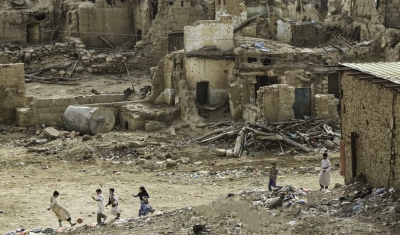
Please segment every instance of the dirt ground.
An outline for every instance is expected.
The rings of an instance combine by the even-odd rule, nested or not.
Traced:
[[[238,211],[251,212],[249,204],[238,199],[225,200],[229,193],[235,194],[242,190],[261,188],[267,188],[268,180],[267,172],[272,162],[276,162],[280,171],[278,186],[292,185],[315,190],[319,189],[318,178],[321,156],[317,153],[289,155],[280,156],[275,150],[256,152],[245,151],[245,155],[240,158],[229,158],[217,156],[213,153],[217,147],[229,147],[229,142],[219,141],[208,145],[188,144],[188,140],[200,136],[181,120],[176,120],[161,131],[150,133],[142,131],[128,132],[117,126],[114,131],[88,141],[82,141],[82,137],[51,140],[39,146],[49,150],[42,153],[28,152],[24,145],[42,137],[37,134],[43,127],[24,128],[8,126],[0,126],[0,177],[4,180],[0,181],[0,212],[0,233],[19,228],[27,229],[57,227],[58,222],[53,212],[47,210],[52,193],[55,189],[60,192],[58,203],[69,211],[74,221],[80,216],[89,225],[96,223],[97,204],[91,198],[97,188],[103,189],[104,195],[108,197],[108,189],[112,187],[119,198],[122,219],[135,218],[133,223],[115,224],[108,208],[105,214],[109,216],[106,226],[98,230],[84,230],[73,234],[192,234],[181,228],[193,226],[193,216],[199,216],[214,226],[213,234],[239,234],[237,222],[231,224],[231,216],[226,214],[226,208],[239,208]],[[282,214],[272,219],[270,214],[257,214],[257,218],[270,222],[268,229],[272,234],[320,234],[320,226],[332,225],[336,234],[369,234],[373,233],[390,234],[372,222],[349,218],[338,219],[330,218],[328,213],[321,217],[313,217],[297,226],[288,227],[288,223],[296,212],[280,209],[273,214]],[[120,93],[133,83],[127,76],[82,76],[81,84],[75,87],[34,83],[27,83],[27,95],[47,97],[61,97],[79,95],[89,95],[92,88],[104,93]],[[156,212],[152,215],[138,220],[139,199],[130,196],[137,193],[140,185],[145,185],[151,197],[150,202]],[[339,175],[339,156],[337,152],[331,152],[330,157],[333,167],[331,175],[331,189],[336,183],[343,184],[343,177]],[[140,88],[151,83],[146,72],[137,71],[133,74],[135,87]],[[188,158],[188,163],[181,163],[174,167],[167,167],[165,160],[166,152],[175,159]],[[222,113],[209,114],[210,119],[229,119],[229,115]],[[265,234],[266,231],[257,229],[245,234]],[[135,142],[145,143],[143,147],[134,147]],[[250,228],[252,224],[244,214],[243,217]],[[176,135],[171,135],[170,127],[175,129]],[[323,192],[319,197],[326,197]]]
[[[258,156],[229,159],[214,156],[212,147],[196,145],[176,145],[182,137],[188,138],[197,134],[191,132],[187,126],[177,131],[178,136],[174,139],[162,137],[158,137],[159,133],[133,132],[117,131],[103,135],[101,139],[96,139],[84,142],[80,139],[57,139],[44,145],[53,151],[47,154],[28,153],[25,147],[19,146],[34,136],[33,131],[3,131],[0,136],[0,152],[2,156],[0,176],[2,177],[0,197],[7,199],[0,202],[0,210],[5,211],[0,216],[0,225],[2,232],[18,228],[53,227],[57,226],[57,219],[53,213],[46,210],[49,205],[49,198],[54,190],[60,191],[59,204],[69,210],[73,220],[81,216],[87,224],[95,223],[96,204],[91,198],[97,188],[102,188],[107,197],[109,188],[113,187],[121,201],[122,218],[137,217],[139,205],[138,199],[131,196],[143,183],[151,195],[151,204],[157,211],[168,212],[184,207],[206,205],[219,198],[248,188],[266,187],[268,178],[262,171],[276,160],[282,173],[278,181],[280,185],[297,185],[307,188],[315,189],[319,188],[317,172],[298,174],[294,168],[305,167],[319,167],[320,155],[278,156],[262,154]],[[167,152],[182,157],[190,158],[190,164],[183,164],[171,169],[161,165],[152,167],[144,170],[142,165],[135,164],[136,158],[127,155],[110,157],[117,151],[114,147],[120,142],[140,140],[162,143],[153,149],[154,156]],[[200,175],[197,179],[192,174],[201,171],[228,171],[232,172],[223,177],[209,177]],[[84,161],[82,153],[90,149],[100,149],[99,155]],[[343,183],[343,179],[337,171],[333,171],[331,184]],[[334,153],[331,157],[333,164],[338,162],[338,155]],[[246,172],[242,174],[231,173],[235,170]],[[199,161],[204,164],[200,165],[193,164]],[[151,152],[151,146],[144,150]],[[174,126],[184,125],[178,122]]]

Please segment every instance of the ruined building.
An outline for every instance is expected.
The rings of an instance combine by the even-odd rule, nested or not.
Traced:
[[[225,108],[233,119],[278,121],[315,116],[339,122],[341,92],[339,86],[339,74],[334,67],[340,62],[351,62],[398,61],[400,40],[394,18],[400,5],[394,1],[299,0],[240,1],[236,0],[199,1],[141,1],[137,0],[115,1],[100,0],[92,1],[48,1],[5,1],[1,3],[2,11],[0,22],[3,28],[0,40],[3,44],[0,59],[1,63],[24,63],[26,75],[38,70],[36,62],[55,57],[61,63],[50,71],[66,77],[65,70],[73,68],[74,73],[119,74],[138,68],[152,71],[152,94],[146,99],[144,111],[154,103],[162,103],[174,109],[166,112],[175,114],[179,109],[179,115],[193,126],[206,121],[198,112],[205,108],[212,109]],[[35,115],[35,104],[41,104],[36,97],[27,97],[25,101],[9,107],[19,109],[14,114],[19,117]],[[111,103],[124,100],[120,95],[109,99],[91,98],[65,102],[57,112],[58,119],[69,104],[86,104]],[[117,105],[114,112],[119,115],[121,108],[126,114],[122,125],[133,129],[130,119],[136,119],[143,123],[148,115],[130,115],[130,109]],[[35,120],[47,120],[42,118],[28,118],[30,125],[37,124]],[[50,120],[49,124],[62,124],[62,119]]]

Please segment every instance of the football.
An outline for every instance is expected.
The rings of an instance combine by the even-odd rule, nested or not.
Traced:
[[[82,218],[78,218],[77,221],[78,224],[80,224],[84,221],[83,220]]]

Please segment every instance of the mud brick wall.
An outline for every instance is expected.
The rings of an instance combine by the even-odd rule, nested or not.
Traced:
[[[257,104],[260,109],[261,113],[261,117],[270,122],[275,122],[286,121],[294,118],[294,114],[293,107],[295,100],[295,88],[286,84],[273,84],[275,85],[261,87],[258,93]]]
[[[342,137],[345,142],[345,153],[346,159],[345,182],[348,183],[352,178],[352,160],[351,147],[354,143],[356,150],[357,165],[355,174],[364,173],[368,181],[375,187],[389,186],[400,189],[400,172],[399,167],[395,165],[400,163],[397,146],[400,146],[400,132],[399,128],[400,102],[397,92],[388,89],[380,85],[363,80],[359,80],[344,73],[342,77],[341,85],[343,90],[342,109]],[[351,132],[355,132],[357,136],[355,143],[351,142]]]
[[[16,116],[15,109],[19,107],[23,107],[25,105],[26,99],[25,79],[24,74],[24,64],[0,64],[0,123],[11,123],[16,120]]]
[[[63,115],[68,106],[73,105],[81,105],[101,103],[110,103],[124,101],[126,97],[122,94],[110,94],[108,95],[84,96],[73,97],[67,98],[59,98],[39,99],[33,100],[29,108],[23,108],[17,109],[17,118],[19,126],[32,126],[40,124],[43,124],[62,127],[64,125],[63,120]]]
[[[387,1],[386,14],[385,21],[387,27],[400,28],[400,0],[389,0]]]
[[[304,47],[314,47],[326,42],[326,32],[322,29],[324,28],[311,24],[292,24],[291,28],[292,32],[292,37],[291,44],[295,46]]]
[[[336,97],[332,94],[326,95],[318,94],[314,96],[314,115],[322,119],[331,121],[336,122],[339,120],[339,116],[337,111],[337,107],[339,103],[339,100],[335,98]]]

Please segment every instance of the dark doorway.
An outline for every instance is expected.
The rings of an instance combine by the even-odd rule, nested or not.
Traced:
[[[340,82],[338,73],[328,74],[328,94],[334,94],[335,98],[339,99],[339,105],[337,106],[339,114],[340,112],[340,105],[341,101],[340,88]]]
[[[155,19],[156,14],[157,16],[158,10],[158,0],[154,0],[151,2],[152,10],[152,19]]]
[[[356,148],[356,144],[357,134],[355,132],[351,132],[351,162],[352,178],[355,178],[357,175],[357,161]]]
[[[278,78],[276,77],[261,76],[257,76],[256,78],[255,91],[255,99],[257,99],[257,92],[261,87],[265,86],[269,86],[274,84],[278,84]]]
[[[180,50],[184,49],[184,38],[183,33],[171,33],[173,34],[168,34],[168,46],[169,52],[176,51],[176,50]]]
[[[27,25],[27,43],[32,43],[36,44],[40,43],[40,25],[38,24],[29,24],[31,25]]]
[[[129,124],[126,120],[125,122],[125,129],[128,130],[129,130]]]
[[[196,86],[196,99],[198,103],[203,104],[207,104],[208,102],[208,96],[209,90],[208,92],[209,86],[209,82],[207,81],[200,81],[202,82],[198,82]]]
[[[139,30],[137,32],[136,38],[137,36],[137,41],[143,40],[142,39],[142,32],[143,31]]]
[[[293,106],[293,108],[294,114],[296,119],[304,119],[306,115],[307,116],[311,116],[311,88],[296,88],[295,91],[295,102]]]
[[[360,40],[361,26],[356,26],[353,31],[353,41],[357,41],[359,42]]]

